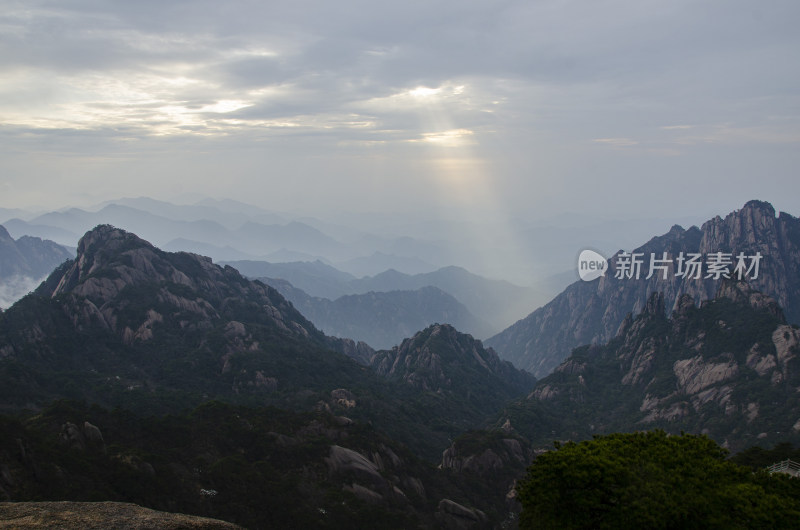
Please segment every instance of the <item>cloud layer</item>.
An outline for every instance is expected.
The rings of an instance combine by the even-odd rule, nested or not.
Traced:
[[[754,196],[774,201],[780,209],[787,190],[797,195],[796,173],[800,140],[800,73],[797,69],[799,6],[795,1],[580,1],[576,0],[423,2],[318,1],[267,2],[23,0],[6,2],[0,17],[0,170],[4,175],[0,206],[58,205],[131,194],[165,196],[192,192],[243,199],[268,207],[317,211],[362,201],[364,210],[476,209],[549,212],[634,207],[644,213],[655,186],[678,215],[697,208],[725,211]]]

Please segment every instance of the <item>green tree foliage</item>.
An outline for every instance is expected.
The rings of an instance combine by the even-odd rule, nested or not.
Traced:
[[[797,528],[800,524],[800,480],[755,472],[726,460],[727,452],[706,436],[688,435],[673,436],[657,431],[606,435],[578,443],[556,444],[556,450],[541,454],[529,468],[528,475],[519,486],[520,499],[523,506],[520,522],[521,529],[637,528]]]
[[[768,450],[758,446],[751,447],[731,457],[731,461],[735,463],[753,468],[755,470],[765,468],[773,464],[789,459],[795,461],[800,461],[800,448],[795,448],[790,442],[783,442],[778,444],[772,449]]]

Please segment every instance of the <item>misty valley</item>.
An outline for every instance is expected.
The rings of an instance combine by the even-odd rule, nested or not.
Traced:
[[[758,200],[687,230],[678,225],[631,250],[635,253],[676,256],[744,252],[764,256],[758,276],[747,278],[657,274],[637,281],[625,276],[619,253],[593,268],[604,273],[587,280],[575,273],[549,300],[537,302],[543,290],[484,277],[453,265],[419,271],[420,261],[398,255],[398,268],[359,276],[332,265],[345,246],[319,229],[315,244],[295,233],[278,240],[287,255],[313,249],[315,259],[287,261],[215,259],[177,248],[179,241],[199,241],[207,229],[233,213],[221,205],[183,206],[140,199],[152,212],[127,206],[126,219],[114,219],[110,205],[93,212],[64,211],[9,221],[0,231],[0,274],[3,282],[27,277],[32,290],[9,301],[0,316],[0,525],[28,520],[67,527],[168,528],[519,528],[618,527],[624,520],[641,527],[790,527],[800,514],[800,485],[789,474],[764,471],[768,466],[800,457],[800,220]],[[170,251],[158,247],[129,227],[149,231],[174,226]],[[70,247],[47,239],[69,229],[95,222]],[[247,250],[256,248],[289,222],[261,235],[250,225]],[[228,245],[228,256],[246,251]],[[372,254],[376,264],[392,258]],[[672,500],[676,488],[686,495]]]
[[[527,0],[418,2],[197,0],[164,2],[4,0],[0,12],[0,529],[448,529],[800,529],[800,132],[800,2]]]

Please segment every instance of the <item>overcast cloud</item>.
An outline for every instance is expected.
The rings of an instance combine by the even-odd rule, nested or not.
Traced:
[[[725,213],[753,198],[769,200],[778,208],[799,215],[800,109],[800,2],[788,1],[609,0],[405,1],[216,1],[2,0],[0,6],[0,207],[53,207],[88,204],[115,197],[147,195],[168,200],[192,193],[243,200],[264,207],[323,215],[340,210],[383,211],[453,215],[485,210],[509,217],[536,217],[575,211],[664,218]]]

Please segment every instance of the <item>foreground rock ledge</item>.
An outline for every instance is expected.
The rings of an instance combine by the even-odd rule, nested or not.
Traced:
[[[105,530],[111,528],[122,530],[144,529],[175,530],[194,529],[211,530],[240,530],[239,526],[226,522],[208,518],[156,511],[130,503],[108,502],[4,502],[0,504],[0,528],[29,529],[29,528]]]

